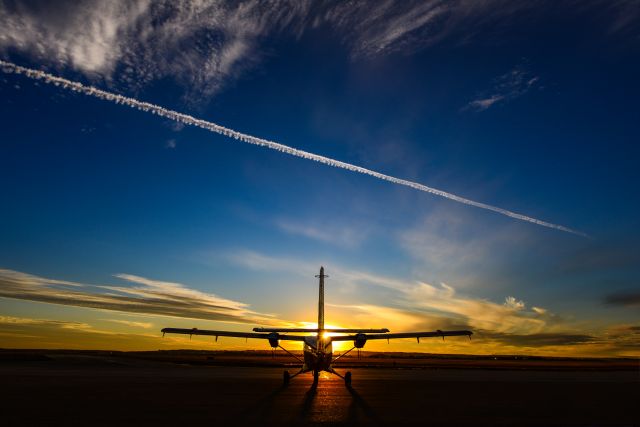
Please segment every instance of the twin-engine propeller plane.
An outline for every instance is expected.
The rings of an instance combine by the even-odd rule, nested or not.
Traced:
[[[283,375],[284,383],[288,384],[291,379],[300,374],[313,371],[315,385],[318,380],[320,371],[325,371],[343,378],[347,385],[351,385],[351,372],[346,372],[344,376],[334,370],[331,364],[355,349],[362,349],[368,340],[373,340],[405,338],[416,338],[419,343],[421,338],[428,337],[463,336],[471,337],[472,332],[467,330],[393,333],[389,333],[389,329],[336,329],[324,327],[324,279],[329,276],[324,274],[324,268],[320,267],[320,274],[316,276],[319,280],[318,323],[318,327],[313,329],[297,328],[267,328],[255,327],[253,332],[241,332],[194,329],[162,328],[162,333],[215,336],[217,341],[218,336],[232,337],[266,339],[273,349],[280,348],[288,354],[299,361],[302,365],[299,371],[292,375],[285,370]],[[303,342],[303,360],[282,347],[279,341],[296,341]],[[353,348],[333,358],[332,343],[338,341],[353,341]],[[345,335],[328,336],[327,333],[340,333]],[[315,335],[297,335],[295,334],[310,333]]]

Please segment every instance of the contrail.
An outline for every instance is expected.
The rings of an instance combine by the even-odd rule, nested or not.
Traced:
[[[158,115],[184,124],[198,127],[248,143],[273,149],[287,154],[322,163],[331,166],[371,176],[383,180],[429,193],[475,207],[492,211],[513,218],[546,227],[582,236],[589,237],[585,233],[560,225],[554,224],[501,208],[461,197],[454,194],[426,186],[422,184],[391,176],[355,165],[291,147],[278,143],[239,132],[202,119],[198,119],[189,115],[166,109],[160,106],[127,97],[102,90],[63,78],[41,71],[20,66],[13,63],[0,60],[0,66],[5,73],[16,73],[36,80],[40,80],[53,85],[115,103],[126,105],[132,108]]]

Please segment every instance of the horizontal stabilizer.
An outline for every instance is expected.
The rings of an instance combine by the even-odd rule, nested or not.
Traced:
[[[252,330],[258,332],[280,332],[287,333],[285,332],[304,333],[315,333],[319,330],[316,328],[267,328],[257,327]],[[324,331],[334,333],[386,333],[390,330],[386,328],[374,329],[358,329],[350,328],[352,329],[330,328],[325,328]]]

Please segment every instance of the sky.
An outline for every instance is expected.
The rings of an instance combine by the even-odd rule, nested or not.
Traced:
[[[225,349],[268,349],[258,340],[162,337],[163,326],[249,331],[255,326],[315,326],[318,267],[326,268],[326,323],[335,327],[390,328],[392,332],[471,329],[474,338],[368,343],[367,350],[485,354],[530,354],[556,356],[640,356],[640,175],[637,136],[640,130],[640,6],[635,1],[378,1],[239,1],[138,1],[0,1],[0,192],[0,347],[144,350],[180,348]],[[205,128],[141,110],[130,102],[114,102],[17,71],[16,65],[207,121]],[[331,160],[328,164],[254,145],[264,139]],[[333,166],[336,160],[404,182]],[[217,125],[249,136],[235,139],[216,132]]]

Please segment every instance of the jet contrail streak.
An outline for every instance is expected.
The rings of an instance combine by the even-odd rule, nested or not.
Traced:
[[[195,118],[189,115],[166,109],[160,106],[112,93],[40,71],[20,66],[13,63],[0,60],[0,66],[5,73],[16,73],[37,80],[41,80],[47,83],[118,104],[123,104],[135,109],[155,114],[184,124],[198,127],[248,143],[265,147],[291,155],[319,162],[331,166],[369,175],[379,179],[409,187],[472,206],[492,211],[513,218],[546,227],[582,236],[588,237],[585,233],[560,225],[554,224],[494,206],[464,198],[447,192],[426,186],[422,184],[391,176],[355,165],[305,151],[236,131],[205,120]]]

